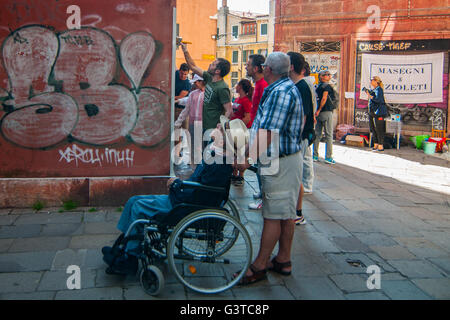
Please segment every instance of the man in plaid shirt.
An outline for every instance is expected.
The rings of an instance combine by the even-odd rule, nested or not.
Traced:
[[[249,150],[249,155],[244,164],[237,164],[238,169],[246,169],[255,162],[264,163],[265,154],[270,154],[270,167],[279,170],[268,170],[260,165],[260,171],[262,183],[264,226],[258,255],[245,276],[241,281],[241,284],[250,284],[265,279],[267,270],[273,271],[286,276],[291,274],[291,250],[295,224],[297,200],[301,182],[302,168],[302,152],[301,154],[302,131],[304,124],[303,106],[300,94],[294,84],[288,77],[290,66],[290,57],[282,52],[273,52],[267,58],[264,66],[264,77],[269,85],[264,91],[256,117],[251,128],[252,134]],[[279,252],[271,261],[270,257],[274,248],[279,242]]]

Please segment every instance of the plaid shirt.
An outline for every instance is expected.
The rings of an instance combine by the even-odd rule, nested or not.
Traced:
[[[258,129],[264,129],[272,131],[279,134],[279,155],[289,155],[297,152],[301,150],[302,132],[304,124],[303,121],[304,116],[302,99],[294,83],[287,77],[283,77],[270,85],[264,91],[258,110],[257,115],[251,128],[251,141],[254,141],[255,136]],[[275,147],[273,141],[271,147]]]

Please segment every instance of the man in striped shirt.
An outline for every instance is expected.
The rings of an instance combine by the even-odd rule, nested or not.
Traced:
[[[295,224],[297,200],[301,183],[302,161],[301,145],[304,122],[303,106],[300,94],[294,84],[288,77],[290,66],[290,57],[280,52],[273,52],[267,58],[264,64],[264,77],[269,85],[264,91],[257,114],[251,129],[251,140],[249,148],[249,156],[244,164],[237,164],[238,169],[246,169],[254,162],[258,162],[262,183],[264,226],[258,255],[245,276],[242,280],[241,284],[250,284],[266,278],[266,269],[284,275],[291,275],[291,250]],[[270,256],[277,243],[279,243],[278,254],[270,261]],[[264,164],[266,156],[269,156],[270,164]]]

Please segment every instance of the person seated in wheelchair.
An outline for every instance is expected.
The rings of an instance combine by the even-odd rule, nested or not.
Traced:
[[[102,247],[103,259],[110,267],[105,271],[110,274],[136,274],[138,267],[138,257],[140,253],[138,231],[134,228],[126,240],[123,250],[117,250],[118,245],[124,241],[124,236],[133,222],[139,219],[150,219],[155,216],[168,215],[175,206],[182,203],[215,207],[219,207],[228,195],[233,170],[232,165],[236,151],[243,153],[248,142],[248,131],[244,123],[239,119],[229,121],[226,117],[222,116],[216,128],[211,135],[213,141],[206,147],[203,161],[186,181],[196,182],[208,186],[225,188],[226,194],[208,191],[200,188],[198,189],[184,188],[182,180],[176,177],[167,180],[168,195],[139,195],[131,197],[125,205],[117,226],[122,233],[116,241],[113,247]]]

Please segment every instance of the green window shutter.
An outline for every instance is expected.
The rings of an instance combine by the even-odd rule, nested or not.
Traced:
[[[238,63],[238,51],[233,51],[232,58],[232,63]]]
[[[261,24],[261,35],[267,35],[267,24]]]

